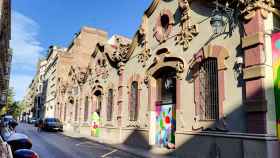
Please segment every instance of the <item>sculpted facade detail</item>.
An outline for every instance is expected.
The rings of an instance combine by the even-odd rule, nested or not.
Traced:
[[[188,0],[179,0],[179,7],[181,14],[181,29],[180,33],[177,34],[175,38],[176,44],[182,45],[184,50],[188,49],[190,45],[190,41],[199,33],[197,25],[192,25],[191,22],[190,8]]]
[[[174,19],[173,15],[171,11],[167,9],[163,9],[157,17],[156,20],[156,26],[153,28],[154,36],[159,43],[162,43],[166,41],[170,36],[172,32],[172,30],[174,23]]]
[[[139,29],[137,38],[140,47],[143,48],[143,49],[139,55],[138,56],[138,61],[140,64],[141,62],[144,68],[146,64],[146,61],[150,58],[152,54],[151,55],[151,51],[148,47],[147,32],[146,34],[147,30],[147,18],[148,17],[144,16],[142,22],[140,29]]]
[[[116,40],[115,50],[113,52],[111,58],[114,62],[118,63],[119,62],[123,62],[127,61],[130,55],[129,52],[130,45],[129,43],[125,43],[125,42],[121,40],[123,39],[117,37]]]
[[[241,0],[242,5],[244,5],[244,9],[240,12],[243,14],[245,20],[249,20],[255,16],[257,10],[260,9],[262,17],[267,19],[268,13],[273,12],[274,12],[279,14],[279,10],[277,13],[277,11],[274,7],[273,9],[273,4],[272,0]]]

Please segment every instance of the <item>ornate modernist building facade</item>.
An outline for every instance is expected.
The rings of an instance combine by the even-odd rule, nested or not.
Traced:
[[[156,146],[169,148],[168,153],[175,154],[179,157],[187,157],[198,158],[202,157],[253,158],[257,157],[276,158],[280,157],[277,133],[275,90],[273,83],[273,62],[271,36],[280,23],[279,2],[270,0],[240,0],[230,1],[222,0],[215,3],[211,1],[163,0],[154,0],[142,17],[142,23],[132,40],[119,36],[108,39],[106,32],[89,28],[83,28],[66,52],[61,55],[57,70],[57,85],[55,109],[55,116],[61,119],[69,129],[82,133],[98,137],[110,143],[123,143],[147,148],[151,146]]]

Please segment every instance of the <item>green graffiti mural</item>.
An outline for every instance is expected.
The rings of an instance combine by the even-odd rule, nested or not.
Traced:
[[[96,112],[94,112],[91,117],[92,122],[91,123],[91,135],[95,137],[99,137],[100,135],[100,131],[101,133],[100,128],[100,117],[98,113]]]
[[[273,34],[271,40],[272,38],[272,50],[273,62],[274,80],[274,90],[275,100],[276,108],[277,128],[278,138],[280,138],[280,32]]]

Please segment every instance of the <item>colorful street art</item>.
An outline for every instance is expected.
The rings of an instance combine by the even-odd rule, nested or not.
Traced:
[[[94,112],[91,117],[92,122],[91,123],[91,135],[95,137],[99,137],[100,135],[100,117],[97,112]]]
[[[176,118],[174,106],[175,108],[175,106],[171,104],[172,105],[164,105],[156,106],[156,144],[162,147],[167,147],[171,144],[175,145],[175,138],[176,122]]]
[[[274,87],[275,97],[276,111],[277,123],[278,137],[280,140],[280,32],[276,33],[275,32],[272,36],[272,47],[273,61],[274,79]]]

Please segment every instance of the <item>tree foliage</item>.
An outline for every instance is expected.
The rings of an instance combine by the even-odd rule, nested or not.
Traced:
[[[23,102],[15,101],[14,98],[15,94],[13,88],[9,88],[7,94],[7,102],[4,106],[0,111],[0,115],[2,115],[6,114],[11,115],[15,118],[19,117],[21,113],[24,109],[26,107]]]

